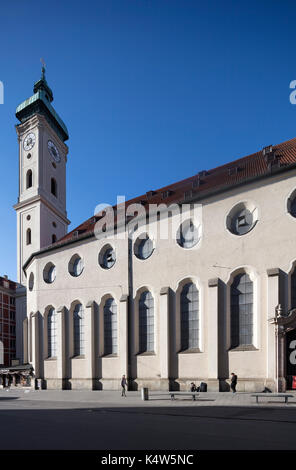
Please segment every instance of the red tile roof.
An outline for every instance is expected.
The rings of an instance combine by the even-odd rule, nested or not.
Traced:
[[[16,290],[17,285],[18,284],[13,281],[9,280],[8,278],[2,277],[0,275],[0,287],[5,289]]]

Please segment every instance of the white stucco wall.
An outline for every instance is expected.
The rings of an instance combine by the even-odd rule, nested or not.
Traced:
[[[39,255],[27,268],[27,278],[32,271],[36,279],[32,292],[28,292],[28,313],[38,311],[42,317],[48,304],[56,308],[64,306],[69,310],[74,299],[85,305],[92,300],[99,306],[95,314],[98,325],[102,314],[102,298],[108,294],[115,298],[120,316],[121,296],[131,294],[136,301],[143,287],[149,289],[154,296],[155,326],[155,355],[138,355],[137,346],[137,301],[129,315],[130,367],[131,376],[140,384],[146,381],[158,388],[163,375],[161,359],[164,351],[160,333],[161,318],[160,313],[160,290],[165,287],[170,288],[169,327],[169,359],[170,377],[185,386],[190,380],[227,378],[232,371],[236,372],[241,380],[261,383],[270,379],[271,370],[268,366],[271,353],[268,348],[268,299],[271,294],[268,290],[267,269],[279,268],[285,273],[289,273],[296,257],[295,252],[296,219],[287,213],[287,199],[296,187],[296,171],[286,173],[246,185],[202,201],[202,239],[194,249],[183,249],[176,242],[175,232],[168,240],[158,240],[155,234],[155,223],[149,228],[154,236],[154,253],[145,261],[132,257],[132,285],[129,285],[128,240],[109,240],[116,252],[116,264],[109,270],[103,270],[98,263],[98,254],[106,241],[93,239],[77,242],[58,250]],[[254,287],[254,350],[230,350],[230,286],[234,275],[245,270],[252,279]],[[200,297],[200,352],[190,353],[179,352],[178,343],[180,332],[178,311],[180,287],[186,278],[197,284]],[[252,202],[258,210],[258,222],[250,232],[242,236],[233,235],[226,229],[226,218],[231,209],[241,201]],[[110,386],[112,380],[118,383],[122,373],[120,357],[102,357],[102,338],[95,328],[96,347],[95,351],[96,377]],[[213,318],[208,315],[215,315],[215,306],[210,297],[209,279],[220,278],[222,293],[219,298],[219,327],[217,333],[219,340],[219,364],[213,368],[209,361],[213,356],[212,349],[218,350],[216,336],[213,342],[208,326]],[[68,359],[70,379],[89,379],[85,359]],[[76,279],[68,273],[68,261],[76,252],[84,261],[84,272]],[[43,280],[43,269],[49,261],[56,265],[56,281],[52,284],[46,284]],[[47,362],[44,369],[44,377],[55,374],[54,363]],[[284,307],[289,307],[287,286],[283,294]],[[144,229],[140,227],[135,234],[135,239]],[[70,342],[72,333],[69,329],[67,333]],[[170,221],[174,224],[174,216]]]

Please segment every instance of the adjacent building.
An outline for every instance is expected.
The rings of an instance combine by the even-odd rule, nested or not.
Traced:
[[[16,292],[17,284],[6,277],[0,277],[0,366],[9,366],[17,359],[16,344]]]

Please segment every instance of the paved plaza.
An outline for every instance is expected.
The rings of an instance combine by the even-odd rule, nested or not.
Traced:
[[[92,449],[96,450],[117,449],[133,450],[142,449],[192,449],[196,450],[211,449],[295,449],[296,403],[296,392],[288,404],[282,403],[281,399],[272,397],[257,405],[251,395],[246,393],[203,393],[195,403],[188,396],[172,401],[166,392],[151,392],[149,401],[142,401],[140,392],[128,392],[126,398],[122,398],[119,391],[40,391],[13,389],[0,391],[1,440],[0,449]]]

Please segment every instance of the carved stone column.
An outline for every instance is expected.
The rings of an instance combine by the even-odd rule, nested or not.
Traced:
[[[274,382],[275,389],[277,387],[275,368],[277,363],[277,341],[275,341],[275,328],[272,321],[274,317],[276,308],[280,303],[280,268],[267,269],[267,318],[269,323],[267,331],[267,369],[266,373],[267,381],[266,385],[272,387]]]
[[[276,392],[282,392],[286,391],[286,333],[296,328],[296,308],[287,313],[283,315],[282,309],[280,303],[275,310],[275,316],[269,319],[270,326],[273,326],[274,330],[274,347],[275,351],[274,360],[274,379]]]

